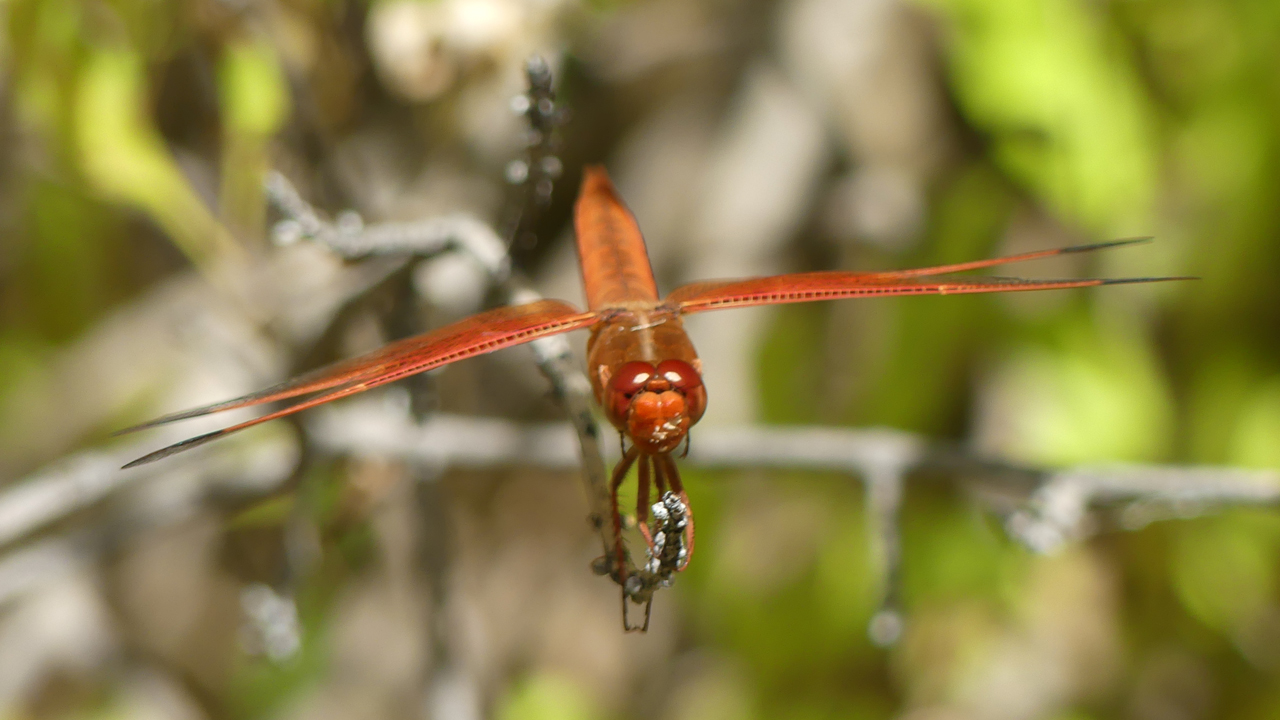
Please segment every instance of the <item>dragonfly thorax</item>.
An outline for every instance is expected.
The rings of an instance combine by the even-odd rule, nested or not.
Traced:
[[[705,409],[706,393],[699,374],[690,364],[682,360],[668,359],[655,365],[641,361],[627,362],[612,372],[604,391],[603,405],[607,417],[614,426],[623,432],[646,454],[670,453],[683,441],[690,427],[700,419]]]

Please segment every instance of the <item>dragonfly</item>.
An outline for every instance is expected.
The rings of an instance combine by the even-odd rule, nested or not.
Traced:
[[[127,464],[126,469],[159,460],[247,428],[463,360],[545,337],[589,328],[586,363],[595,400],[624,443],[622,455],[610,477],[613,576],[623,587],[624,629],[633,630],[626,622],[627,576],[619,491],[634,465],[638,475],[634,521],[646,544],[647,572],[662,575],[685,570],[692,557],[695,533],[691,507],[674,456],[704,413],[708,399],[699,358],[681,323],[684,316],[713,310],[851,298],[1037,291],[1184,279],[1156,277],[1037,280],[967,275],[963,273],[1017,262],[1124,246],[1150,239],[1138,238],[1028,252],[995,258],[924,268],[876,272],[824,271],[691,283],[660,297],[640,228],[601,166],[586,167],[574,212],[576,239],[587,304],[585,311],[565,302],[549,299],[488,310],[420,335],[393,342],[374,352],[331,365],[248,395],[160,417],[120,432],[129,432],[229,410],[292,400],[291,404],[255,418],[170,445]],[[659,501],[650,506],[651,490],[658,493]]]

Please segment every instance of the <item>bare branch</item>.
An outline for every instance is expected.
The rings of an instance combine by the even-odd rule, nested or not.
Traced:
[[[1005,525],[1009,534],[1034,551],[1046,553],[1055,551],[1067,543],[1091,534],[1097,525],[1088,511],[1101,506],[1118,506],[1121,527],[1134,530],[1156,520],[1204,515],[1226,506],[1269,506],[1280,504],[1280,473],[1233,468],[1124,465],[1064,469],[1047,475],[1024,506],[1007,515]]]
[[[119,471],[120,466],[130,459],[119,452],[87,452],[72,457],[28,479],[15,484],[0,496],[0,546],[13,542],[63,517],[94,504],[118,488],[136,479],[138,475]]]
[[[555,336],[537,340],[531,343],[539,368],[551,383],[556,397],[564,408],[577,439],[584,486],[589,508],[588,521],[597,532],[602,544],[604,558],[616,557],[615,537],[608,531],[605,520],[609,515],[610,499],[607,483],[608,472],[604,459],[600,430],[594,416],[592,390],[589,382],[579,368],[565,336]]]
[[[1220,467],[1113,465],[1048,471],[963,455],[952,449],[933,449],[920,437],[894,430],[799,427],[710,427],[699,431],[686,462],[696,467],[729,469],[769,467],[837,471],[862,479],[868,492],[867,510],[884,602],[868,630],[877,644],[892,644],[904,624],[896,605],[900,556],[897,518],[905,479],[930,478],[962,483],[972,489],[979,500],[1003,516],[1009,536],[1034,551],[1048,554],[1099,529],[1096,511],[1118,511],[1121,529],[1132,529],[1160,519],[1194,517],[1230,507],[1280,505],[1280,473]],[[614,448],[599,441],[585,378],[560,366],[571,361],[567,348],[548,343],[534,347],[575,423],[518,424],[502,420],[440,414],[414,423],[401,394],[389,392],[314,411],[306,426],[316,448],[339,454],[400,460],[431,470],[421,476],[433,477],[450,468],[482,469],[527,466],[570,471],[583,466],[592,518],[602,518],[608,501],[603,450]],[[145,477],[146,473],[116,471],[121,458],[137,454],[135,447],[115,451],[82,453],[0,493],[0,544],[12,544],[111,495]],[[253,475],[259,479],[238,488],[244,495],[274,491],[290,467],[277,448],[269,453],[206,452],[201,462],[181,466],[207,483]],[[75,545],[37,545],[0,559],[0,584],[13,593],[30,584],[39,557],[71,558]],[[610,549],[608,533],[600,532],[606,549]],[[632,577],[648,578],[640,569]]]
[[[196,453],[201,462],[183,463],[176,471],[174,467],[143,467],[125,471],[120,469],[123,463],[144,451],[144,443],[133,443],[108,451],[88,451],[69,457],[25,479],[9,485],[0,495],[0,547],[13,544],[77,513],[95,506],[121,491],[153,478],[163,476],[170,487],[220,488],[224,492],[254,496],[274,491],[289,475],[297,461],[297,448],[290,442],[265,442],[246,447],[242,443],[217,452]]]
[[[1280,473],[1233,468],[1126,465],[1070,468],[1056,471],[1012,466],[1005,462],[965,455],[950,448],[933,448],[920,436],[888,429],[797,427],[712,427],[699,430],[686,463],[706,468],[798,468],[844,472],[864,480],[869,524],[883,602],[868,631],[878,645],[892,644],[901,633],[903,621],[897,605],[901,556],[898,517],[905,479],[935,477],[964,484],[993,510],[1003,515],[1009,536],[1037,553],[1049,553],[1092,533],[1099,527],[1092,510],[1120,509],[1121,528],[1133,528],[1165,517],[1192,517],[1235,506],[1269,506],[1280,504]],[[434,468],[528,465],[559,469],[574,468],[573,429],[561,424],[522,426],[496,420],[440,416],[416,425],[392,404],[367,401],[319,412],[310,430],[318,445],[332,452],[380,456],[427,464]],[[601,463],[599,482],[588,481],[593,517],[606,502]],[[579,438],[591,436],[578,429]]]
[[[1226,506],[1268,506],[1280,504],[1280,473],[1227,467],[1140,465],[1085,466],[1054,471],[1015,467],[1001,461],[970,457],[958,462],[952,450],[932,450],[923,438],[896,430],[792,426],[749,426],[700,428],[685,463],[704,468],[795,468],[844,472],[862,478],[923,477],[923,473],[973,485],[989,480],[996,486],[1016,481],[1032,499],[1026,505],[1041,510],[1028,518],[1062,527],[1078,527],[1077,515],[1095,507],[1157,502],[1179,510],[1179,518],[1205,514]],[[422,423],[413,423],[392,395],[352,401],[316,411],[308,427],[317,446],[329,452],[397,459],[441,468],[460,467],[475,469],[514,465],[568,470],[578,466],[572,425],[558,423],[523,425],[501,420],[439,414]],[[1015,531],[1010,534],[1036,551],[1049,552],[1056,546],[1035,544]],[[892,509],[897,503],[889,492],[880,505]],[[611,461],[616,451],[606,444]]]
[[[302,239],[318,242],[345,258],[361,258],[377,255],[400,255],[418,257],[431,257],[447,251],[461,251],[477,261],[494,284],[505,282],[510,275],[511,266],[505,243],[490,226],[469,215],[459,213],[407,223],[383,223],[366,226],[359,214],[349,211],[342,213],[336,223],[322,219],[318,211],[303,199],[288,179],[278,172],[270,172],[266,178],[265,187],[268,199],[284,217],[273,229],[273,237],[278,244],[287,245]]]

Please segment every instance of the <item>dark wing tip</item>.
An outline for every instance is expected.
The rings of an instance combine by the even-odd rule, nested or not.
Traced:
[[[212,441],[228,433],[231,429],[220,429],[173,444],[125,464],[121,469],[128,469],[153,462]]]
[[[1103,279],[1101,285],[1109,285],[1132,284],[1157,282],[1199,280],[1202,278],[1195,276],[1169,276],[1167,277],[1150,277]]]
[[[245,406],[259,396],[272,392],[278,388],[269,388],[268,390],[222,402],[203,406],[188,410],[162,416],[143,423],[112,432],[111,436],[116,437],[178,421],[206,415]]]
[[[1115,240],[1062,248],[1058,252],[1061,254],[1088,252],[1102,249],[1147,243],[1154,240],[1154,236],[1142,236],[1138,237],[1126,238]]]
[[[143,423],[111,432],[111,437],[116,437],[125,435],[177,421],[206,414],[204,409],[172,414],[163,416]]]
[[[164,418],[154,420],[110,432],[110,437],[118,437],[136,432],[163,424],[169,421]]]

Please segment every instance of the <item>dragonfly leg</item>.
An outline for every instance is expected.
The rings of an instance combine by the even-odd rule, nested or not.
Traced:
[[[654,461],[650,455],[640,455],[638,462],[638,480],[636,510],[636,523],[647,545],[652,549],[652,537],[648,525],[648,520],[651,476],[651,468]]]
[[[665,467],[661,459],[663,456],[653,456],[653,482],[659,497],[663,496],[668,491],[668,485],[665,471]]]
[[[628,614],[628,602],[633,592],[639,587],[633,587],[640,577],[628,578],[626,554],[622,536],[622,521],[618,498],[618,490],[625,479],[631,467],[641,455],[638,448],[634,446],[622,456],[613,472],[610,487],[613,538],[615,547],[615,579],[621,586],[620,596],[622,607],[622,620],[624,632],[644,632],[647,628],[648,607],[646,610],[646,623],[642,626],[634,626],[630,624]]]
[[[684,530],[684,543],[686,554],[684,559],[676,569],[682,572],[687,566],[693,555],[695,538],[695,529],[693,513],[690,501],[685,491],[675,461],[668,455],[664,454],[656,461],[661,463],[663,472],[670,484],[672,492],[678,495],[685,507],[686,515],[686,522]]]
[[[625,587],[621,593],[622,626],[625,633],[640,631],[639,627],[630,625],[628,614],[629,610],[628,597]]]
[[[638,447],[633,446],[619,461],[613,472],[610,485],[610,496],[612,516],[612,528],[615,551],[615,570],[619,582],[625,583],[627,572],[625,549],[622,537],[622,520],[618,500],[618,494],[619,488],[639,455]],[[624,588],[624,601],[626,595]]]
[[[651,594],[645,603],[645,610],[644,621],[642,625],[631,625],[629,622],[627,596],[624,590],[622,597],[623,628],[625,633],[638,632],[642,633],[647,632],[650,621],[652,602],[652,596]]]

